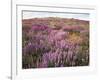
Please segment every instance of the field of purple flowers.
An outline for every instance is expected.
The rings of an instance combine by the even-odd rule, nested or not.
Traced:
[[[22,67],[23,69],[34,68],[39,68],[64,67],[81,66],[88,66],[89,64],[89,21],[80,20],[74,19],[60,18],[56,18],[53,17],[49,18],[37,18],[22,20]]]

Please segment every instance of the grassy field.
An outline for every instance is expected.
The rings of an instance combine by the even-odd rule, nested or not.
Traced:
[[[54,17],[44,17],[46,18],[41,18],[23,19],[22,22],[22,65],[23,69],[34,68],[39,68],[64,67],[81,66],[88,66],[89,64],[89,21],[75,19],[71,18],[71,19],[66,18]]]

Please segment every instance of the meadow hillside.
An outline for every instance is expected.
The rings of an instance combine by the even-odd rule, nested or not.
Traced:
[[[89,64],[89,21],[75,19],[71,18],[72,19],[67,18],[53,17],[44,17],[46,18],[41,18],[23,19],[22,22],[22,66],[24,69],[31,68],[41,68],[58,67],[64,67],[81,66],[88,66]]]

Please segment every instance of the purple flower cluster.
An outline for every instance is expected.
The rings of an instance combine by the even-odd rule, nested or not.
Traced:
[[[33,25],[31,30],[34,31],[43,31],[50,32],[51,30],[51,28],[43,24],[35,24]]]
[[[27,34],[23,39],[24,44],[22,52],[23,52],[22,57],[23,64],[23,68],[39,68],[56,67],[60,67],[77,66],[84,66],[89,64],[89,51],[88,40],[87,43],[83,41],[81,44],[77,44],[73,41],[69,41],[71,40],[70,37],[72,34],[72,33],[70,33],[72,29],[76,30],[76,32],[73,33],[74,34],[76,34],[77,31],[77,30],[80,31],[80,33],[78,33],[79,36],[83,35],[81,33],[82,28],[78,27],[76,27],[76,29],[75,28],[75,26],[73,27],[68,26],[67,25],[66,30],[62,28],[63,29],[57,30],[53,29],[45,25],[41,24],[35,24],[37,25],[33,25],[29,32],[27,32],[28,36]],[[89,36],[85,36],[84,37],[88,37]],[[83,36],[81,38],[83,39],[85,38],[82,38]]]

